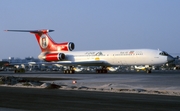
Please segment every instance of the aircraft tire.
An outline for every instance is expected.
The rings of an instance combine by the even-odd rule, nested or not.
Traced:
[[[150,73],[151,73],[151,70],[148,70],[145,72]]]
[[[70,74],[70,70],[67,70],[67,74]]]
[[[64,74],[74,74],[76,72],[73,70],[64,70],[64,72],[63,70]]]
[[[151,70],[148,72],[151,73]]]
[[[73,69],[72,71],[73,75],[75,72]]]
[[[105,73],[105,70],[103,69],[102,68],[101,73]]]
[[[104,70],[104,73],[107,73],[107,70]]]
[[[107,70],[105,69],[96,69],[96,73],[107,73]]]
[[[69,70],[64,70],[64,74],[69,74]]]
[[[99,69],[96,69],[96,73],[100,73]]]
[[[101,68],[100,73],[103,73],[103,70]]]
[[[73,70],[69,70],[69,73],[72,74],[73,74]]]

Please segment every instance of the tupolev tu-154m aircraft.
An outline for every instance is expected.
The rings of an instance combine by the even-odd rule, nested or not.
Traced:
[[[82,51],[72,51],[75,47],[74,43],[70,42],[60,43],[59,44],[54,42],[52,38],[48,35],[48,32],[51,32],[55,30],[47,30],[43,29],[45,30],[7,30],[5,31],[25,32],[29,32],[35,35],[41,50],[42,51],[38,57],[40,59],[46,61],[45,64],[58,64],[62,65],[69,66],[69,68],[64,70],[64,73],[73,73],[75,72],[74,67],[77,66],[101,66],[101,68],[97,69],[96,70],[97,73],[107,73],[109,67],[126,65],[127,66],[133,66],[131,65],[138,66],[143,66],[147,69],[146,70],[147,73],[151,73],[152,66],[162,65],[163,64],[174,61],[174,58],[170,55],[167,52],[158,50],[150,49],[129,49],[109,50],[102,50]]]

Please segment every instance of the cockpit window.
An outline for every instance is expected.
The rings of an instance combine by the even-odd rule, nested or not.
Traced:
[[[159,55],[168,56],[169,54],[167,52],[163,51],[159,53]]]

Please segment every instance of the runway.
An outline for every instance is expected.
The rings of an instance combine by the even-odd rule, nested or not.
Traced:
[[[0,75],[13,76],[18,77],[22,77],[41,78],[41,81],[53,83],[64,86],[59,89],[53,89],[31,88],[26,88],[8,87],[0,86],[0,110],[14,111],[25,110],[52,110],[56,111],[63,110],[61,111],[68,110],[98,110],[107,110],[111,111],[113,110],[144,111],[158,111],[160,110],[167,111],[171,110],[176,111],[180,110],[180,76],[180,72],[163,72],[161,73],[154,73],[150,74],[142,73],[131,73],[109,74],[49,74],[37,73],[29,74],[5,74],[1,73]],[[75,84],[71,83],[75,80],[78,82]]]
[[[121,110],[126,111],[161,111],[159,110],[166,111],[179,111],[180,109],[180,97],[174,96],[149,95],[139,94],[114,93],[102,92],[77,91],[62,90],[56,89],[38,89],[20,88],[16,88],[0,87],[0,107],[3,108],[11,108],[7,110],[10,111],[23,110],[37,110],[50,111],[48,110],[55,111],[66,111],[64,110],[73,111],[99,111],[103,110],[108,111],[117,110],[117,111]]]

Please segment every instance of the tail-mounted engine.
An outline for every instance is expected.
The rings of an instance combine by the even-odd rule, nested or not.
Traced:
[[[63,42],[65,43],[60,43],[56,44],[57,50],[56,51],[60,50],[61,51],[71,51],[75,49],[75,44],[72,42]],[[61,49],[58,49],[59,48]]]
[[[50,54],[46,54],[43,58],[44,60],[49,62],[54,61],[61,61],[65,59],[65,54],[63,53],[48,53]]]
[[[68,45],[69,50],[71,51],[75,49],[75,44],[73,42],[69,42]]]

